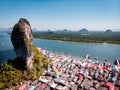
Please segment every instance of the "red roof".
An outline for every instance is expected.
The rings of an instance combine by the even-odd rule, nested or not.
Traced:
[[[40,84],[40,86],[43,90],[46,86],[46,84]]]
[[[98,66],[100,70],[103,70],[104,69],[103,65],[100,65]]]
[[[25,90],[25,89],[27,85],[25,84],[23,84],[16,89],[18,90]]]
[[[79,79],[82,80],[83,78],[83,76],[81,75],[79,75]]]
[[[87,66],[93,68],[94,66],[94,64],[92,63],[88,63]]]
[[[105,85],[109,87],[109,90],[114,90],[114,84],[110,82],[106,82]]]

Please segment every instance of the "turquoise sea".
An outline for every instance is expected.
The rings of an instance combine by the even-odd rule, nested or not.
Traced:
[[[88,43],[72,42],[59,41],[51,40],[39,39],[35,39],[34,38],[33,43],[36,47],[41,47],[45,49],[50,51],[59,53],[68,54],[78,57],[83,57],[87,54],[89,54],[91,59],[94,59],[96,57],[101,61],[103,61],[106,57],[108,60],[108,61],[112,63],[115,59],[120,58],[120,45],[114,44],[104,44],[106,43],[100,44]],[[9,59],[12,59],[16,57],[14,52],[12,44],[10,39],[10,35],[9,35],[5,33],[0,33],[0,64],[4,62]]]

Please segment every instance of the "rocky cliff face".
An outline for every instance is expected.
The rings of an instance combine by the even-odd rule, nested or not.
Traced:
[[[25,60],[26,66],[27,68],[31,68],[32,66],[32,60],[33,54],[30,48],[32,44],[32,41],[33,39],[31,26],[27,20],[23,18],[22,18],[17,22],[19,23],[16,23],[13,29],[11,36],[11,40],[14,47],[14,51],[16,52],[17,57],[21,57]]]

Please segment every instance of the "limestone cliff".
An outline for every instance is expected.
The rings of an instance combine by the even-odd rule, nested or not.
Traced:
[[[10,88],[15,85],[15,86],[19,84],[21,82],[28,80],[33,80],[33,81],[37,79],[38,81],[39,76],[43,74],[43,72],[47,69],[49,64],[50,64],[49,60],[41,53],[39,51],[32,43],[33,36],[32,35],[32,31],[31,27],[29,23],[26,19],[21,18],[15,25],[12,31],[11,36],[11,40],[14,47],[14,51],[15,51],[17,56],[16,58],[12,60],[8,60],[0,66],[0,90],[3,90],[5,88]]]
[[[17,22],[19,23],[16,23],[13,29],[11,36],[11,40],[14,47],[14,51],[16,52],[17,57],[21,57],[25,60],[26,66],[27,68],[31,68],[32,66],[32,60],[33,54],[30,48],[31,47],[33,38],[32,33],[31,25],[30,24],[26,19],[22,18]]]

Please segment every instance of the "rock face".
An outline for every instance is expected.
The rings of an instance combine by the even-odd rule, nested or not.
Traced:
[[[32,60],[33,54],[31,50],[30,49],[30,48],[32,44],[33,36],[32,35],[32,31],[31,27],[29,23],[26,19],[22,18],[18,21],[17,25],[16,23],[15,25],[12,32],[11,36],[11,40],[14,47],[14,51],[16,52],[16,56],[18,57],[22,57],[25,61],[26,65],[27,68],[31,68],[32,66]]]

